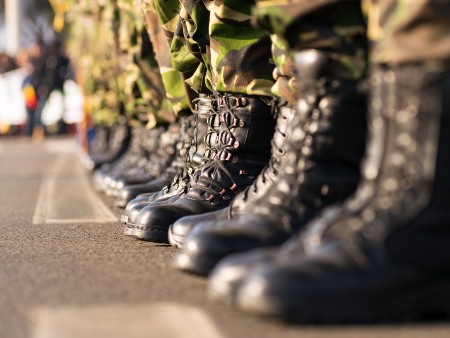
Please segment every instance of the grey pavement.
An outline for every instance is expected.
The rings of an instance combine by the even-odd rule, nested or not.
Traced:
[[[96,194],[90,184],[89,173],[78,158],[74,141],[69,139],[57,139],[36,143],[24,139],[0,138],[0,338],[35,338],[172,337],[176,338],[287,337],[450,337],[450,324],[414,324],[358,326],[315,326],[289,325],[274,321],[245,315],[209,301],[205,293],[206,281],[198,277],[180,273],[170,266],[176,250],[172,247],[133,240],[122,235],[122,225],[117,222],[120,210],[113,208],[113,200]]]

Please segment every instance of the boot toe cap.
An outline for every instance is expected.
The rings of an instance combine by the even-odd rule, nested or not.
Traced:
[[[237,291],[241,283],[250,271],[256,267],[268,262],[274,259],[276,253],[276,249],[261,249],[243,253],[230,255],[221,260],[209,275],[208,294],[211,299],[231,306],[235,305]]]
[[[128,215],[128,221],[127,223],[131,224],[135,224],[141,212],[144,208],[148,206],[148,204],[146,203],[138,203],[140,204],[136,204],[131,208],[127,211]]]
[[[118,207],[123,208],[125,208],[128,203],[137,196],[136,195],[133,191],[132,191],[129,189],[123,189],[119,191],[115,201],[115,205]]]
[[[174,236],[183,238],[184,240],[190,232],[200,224],[207,224],[211,222],[210,217],[210,213],[204,213],[206,214],[192,215],[183,217],[179,219],[172,225],[171,230]]]
[[[140,239],[155,242],[159,242],[168,243],[168,231],[171,224],[179,218],[185,215],[184,214],[183,210],[179,208],[174,208],[170,205],[150,205],[142,209],[139,213],[136,219],[134,237]]]

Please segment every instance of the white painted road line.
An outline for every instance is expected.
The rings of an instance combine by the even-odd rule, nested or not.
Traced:
[[[190,306],[173,303],[155,303],[146,305],[123,305],[80,307],[46,308],[35,309],[32,313],[32,322],[34,322],[33,338],[153,338],[224,338],[210,318],[200,309]]]
[[[76,153],[58,154],[55,160],[45,172],[44,172],[33,219],[33,224],[46,224],[88,223],[96,223],[117,222],[117,217],[106,207],[102,201],[93,190],[85,170],[79,160]]]
[[[77,150],[76,142],[74,138],[70,138],[66,139],[48,139],[44,141],[44,148],[46,152],[53,153],[75,153]]]

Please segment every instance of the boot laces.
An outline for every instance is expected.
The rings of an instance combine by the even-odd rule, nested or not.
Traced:
[[[274,176],[278,176],[279,172],[279,168],[281,160],[281,156],[285,155],[285,151],[282,147],[284,144],[287,137],[287,133],[281,130],[278,122],[275,127],[274,137],[273,137],[271,142],[272,150],[272,155],[270,158],[268,165],[265,166],[256,180],[249,186],[243,191],[242,200],[244,203],[248,200],[250,192],[257,194],[258,190],[258,187],[260,184],[265,185],[268,180],[271,180],[270,173]],[[278,119],[280,117],[284,120],[288,119],[286,115],[285,116],[280,108],[285,104],[281,104],[277,99],[273,99],[271,103],[272,109],[271,109],[273,117]],[[277,135],[281,135],[283,139],[281,147],[274,141],[277,139]],[[233,208],[233,205],[230,207]]]
[[[236,116],[235,109],[239,106],[241,98],[230,94],[226,94],[222,96],[216,96],[217,103],[219,109],[214,113],[218,117],[220,122],[220,128],[224,129],[217,131],[217,138],[218,148],[213,158],[209,159],[207,163],[203,166],[201,171],[197,172],[182,194],[186,193],[192,188],[204,192],[207,201],[211,203],[218,194],[225,199],[231,199],[227,192],[231,191],[233,196],[239,185],[235,180],[235,176],[225,164],[227,162],[233,162],[233,153],[230,149],[237,149],[240,145],[239,141],[233,137],[232,129],[244,127],[244,122]],[[223,182],[218,182],[215,178],[219,175],[225,175],[231,183],[228,187],[224,187]],[[238,175],[249,175],[245,170],[240,170]]]

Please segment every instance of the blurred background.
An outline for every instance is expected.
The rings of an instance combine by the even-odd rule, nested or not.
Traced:
[[[59,0],[0,0],[0,135],[18,135],[27,136],[34,139],[41,139],[46,136],[77,134],[84,119],[82,92],[76,82],[75,71],[65,50],[67,26],[65,22],[65,17],[69,1]]]

